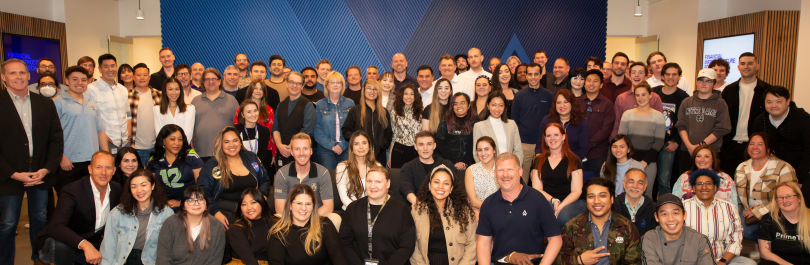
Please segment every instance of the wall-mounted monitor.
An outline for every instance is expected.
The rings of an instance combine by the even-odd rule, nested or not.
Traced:
[[[737,68],[739,56],[745,52],[754,52],[755,33],[731,36],[709,39],[704,39],[703,46],[702,68],[708,68],[708,67],[712,60],[720,58],[725,59],[730,65],[730,70],[725,80],[728,84],[736,81],[741,77],[738,68]]]
[[[55,67],[53,70],[57,79],[57,83],[61,84],[62,72],[62,66],[59,40],[34,37],[3,33],[3,52],[2,56],[4,60],[15,58],[19,59],[26,63],[30,74],[30,78],[29,83],[37,83],[39,76],[36,71],[38,61],[42,58],[47,57],[53,60]]]

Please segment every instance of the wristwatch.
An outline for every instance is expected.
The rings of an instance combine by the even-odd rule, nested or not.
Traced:
[[[728,265],[728,261],[726,259],[722,258],[717,262],[722,262],[726,264],[727,265]]]
[[[706,145],[707,143],[704,141],[702,141],[698,144],[702,145]]]

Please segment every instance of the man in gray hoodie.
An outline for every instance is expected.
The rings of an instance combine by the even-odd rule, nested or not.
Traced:
[[[684,225],[686,212],[680,198],[671,194],[666,194],[659,197],[656,207],[655,217],[660,225],[656,228],[645,233],[642,239],[642,259],[649,265],[703,264],[715,264],[712,250],[707,237],[691,228]]]
[[[725,101],[717,94],[713,93],[713,86],[716,79],[716,73],[713,69],[708,68],[700,70],[696,83],[697,91],[690,97],[684,99],[678,111],[678,121],[675,125],[684,144],[680,147],[680,167],[681,171],[688,171],[691,167],[692,157],[694,149],[700,145],[710,145],[719,153],[722,144],[723,136],[727,134],[731,131],[731,125],[728,112],[728,107]]]

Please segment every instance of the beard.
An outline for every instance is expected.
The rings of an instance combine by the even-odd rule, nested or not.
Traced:
[[[469,70],[469,65],[467,65],[467,66],[463,68],[459,67],[456,69],[459,71],[465,71]]]

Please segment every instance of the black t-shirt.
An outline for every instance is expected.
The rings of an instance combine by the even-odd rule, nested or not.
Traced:
[[[779,222],[784,226],[785,232],[783,233],[779,228],[777,223],[772,219],[770,214],[766,214],[761,220],[758,230],[758,239],[766,240],[771,242],[771,251],[781,258],[793,264],[810,264],[810,253],[803,246],[799,237],[796,224],[792,224],[786,220],[781,213]]]
[[[311,95],[307,95],[303,93],[302,94],[303,96],[312,102],[313,102],[313,104],[324,98],[325,98],[325,96],[324,92],[316,90],[316,92],[315,93]]]
[[[241,203],[241,195],[243,191],[249,188],[256,188],[258,184],[255,177],[248,173],[246,176],[237,176],[234,174],[232,174],[232,179],[229,184],[229,187],[223,190],[221,198],[225,200],[238,202]]]
[[[567,157],[563,156],[561,160],[555,168],[552,168],[547,157],[540,172],[540,178],[543,183],[543,190],[553,197],[563,201],[571,192],[571,181],[568,177],[567,171],[569,164]],[[582,168],[581,160],[575,159],[576,164],[573,171],[575,171]],[[536,169],[537,160],[536,158],[532,165],[531,170]]]
[[[435,166],[437,163],[437,161],[433,161],[435,162],[431,164],[425,164],[420,162],[424,168],[425,172],[425,181],[429,181],[431,173],[434,168],[434,164]],[[415,187],[417,191],[422,187]]]
[[[428,242],[428,255],[447,255],[447,249],[445,233],[445,228],[440,227],[431,231],[429,235]]]
[[[363,90],[361,89],[357,91],[354,91],[349,88],[345,88],[343,96],[345,97],[352,100],[355,104],[355,105],[359,105],[361,98],[362,92]]]
[[[674,141],[680,144],[680,138],[677,130],[674,126],[678,120],[678,111],[683,100],[690,96],[685,91],[678,89],[673,93],[668,95],[663,92],[663,86],[658,86],[653,89],[653,93],[655,93],[661,98],[664,112],[666,131],[665,138],[665,142]]]
[[[424,109],[422,115],[422,119],[426,119],[428,120],[430,119],[431,109],[431,104],[428,104]],[[447,105],[441,105],[441,116],[440,114],[441,119],[444,119],[446,117],[446,113],[448,109],[449,104]]]

